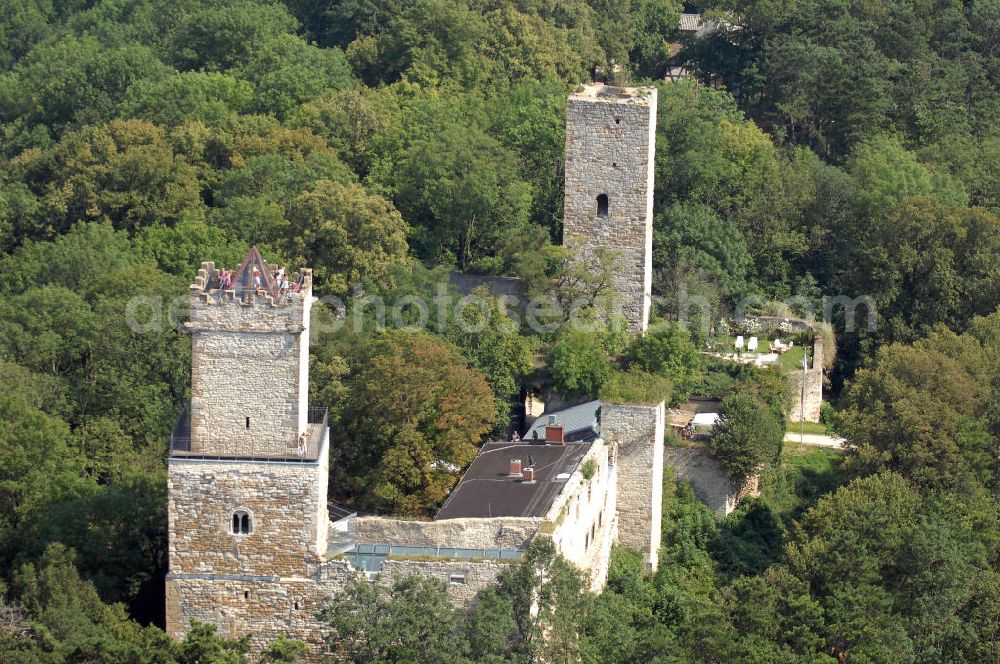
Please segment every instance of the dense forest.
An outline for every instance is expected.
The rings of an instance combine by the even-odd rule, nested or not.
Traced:
[[[317,295],[338,296],[359,313],[359,293],[378,295],[390,304],[418,296],[430,301],[450,270],[521,277],[533,292],[599,300],[606,265],[581,274],[561,246],[565,98],[579,83],[597,79],[658,86],[654,223],[656,325],[647,337],[632,339],[619,320],[538,333],[507,319],[501,303],[481,293],[494,323],[480,330],[437,311],[430,331],[339,330],[313,339],[311,401],[331,407],[334,497],[378,513],[427,514],[445,498],[456,477],[425,470],[429,458],[468,464],[482,439],[509,426],[510,404],[541,357],[554,390],[564,396],[717,394],[761,436],[726,447],[733,472],[765,462],[764,494],[721,521],[695,500],[688,486],[667,481],[660,569],[646,576],[633,552],[616,549],[607,591],[591,596],[575,571],[539,545],[467,614],[451,607],[438,586],[413,579],[388,592],[359,584],[327,607],[332,646],[347,661],[915,661],[1000,660],[1000,69],[1000,4],[993,0],[910,2],[710,0],[696,6],[661,0],[6,0],[0,4],[0,515],[0,660],[7,662],[241,662],[247,647],[198,625],[182,644],[160,631],[166,558],[166,453],[171,429],[188,396],[191,340],[172,321],[200,260],[234,267],[253,243],[274,264],[315,267]],[[769,372],[732,371],[707,363],[696,351],[742,300],[779,312],[822,312],[823,297],[871,298],[853,331],[839,308],[832,319],[838,350],[827,422],[850,441],[849,450],[796,461],[772,434],[784,424],[782,386]],[[694,294],[711,304],[711,321],[683,326],[681,304]],[[677,28],[681,11],[699,11],[715,27],[698,38]],[[547,580],[537,615],[521,589],[541,568]],[[279,639],[263,661],[296,661],[300,645]],[[349,602],[369,607],[372,630],[361,630]],[[691,75],[674,83],[663,77],[681,64]],[[426,642],[428,616],[437,642]]]

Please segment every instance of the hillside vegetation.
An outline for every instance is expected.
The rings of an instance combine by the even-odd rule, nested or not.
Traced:
[[[664,512],[664,563],[646,577],[630,552],[617,550],[608,591],[589,597],[571,571],[541,550],[513,570],[477,613],[460,616],[440,601],[441,588],[413,584],[370,601],[398,618],[387,622],[386,640],[417,644],[412,621],[436,615],[441,647],[413,648],[387,657],[431,661],[996,661],[1000,619],[997,449],[1000,440],[1000,8],[994,0],[967,3],[710,1],[698,8],[720,28],[699,42],[678,32],[679,3],[670,0],[7,0],[0,4],[0,660],[7,662],[243,662],[246,647],[198,626],[181,645],[159,629],[166,567],[166,439],[187,398],[190,377],[190,339],[170,322],[200,260],[237,266],[250,244],[259,246],[272,264],[315,267],[317,294],[341,298],[352,313],[369,294],[391,305],[418,296],[430,302],[449,269],[523,277],[531,290],[598,305],[606,264],[574,273],[561,246],[565,97],[578,83],[600,78],[659,87],[653,284],[661,319],[646,339],[633,340],[620,322],[531,332],[505,317],[496,299],[480,294],[499,323],[478,330],[432,307],[429,331],[375,331],[371,325],[321,334],[313,343],[311,402],[329,406],[337,453],[330,488],[338,499],[373,511],[432,514],[456,479],[444,472],[425,472],[427,459],[464,465],[490,432],[502,434],[534,358],[546,358],[549,382],[564,396],[672,397],[675,401],[712,383],[761,424],[754,460],[777,461],[781,381],[765,372],[726,377],[697,354],[710,326],[745,298],[794,301],[793,309],[822,312],[822,296],[870,297],[854,327],[835,309],[837,428],[852,444],[843,461],[774,468],[765,495],[719,523],[689,493],[671,484]],[[518,586],[539,568],[553,570],[550,605],[535,617]],[[352,662],[388,655],[351,634],[336,606],[327,615]],[[695,295],[709,303],[710,319],[687,327],[675,323],[681,303]],[[671,84],[670,42],[685,42],[684,63],[694,76]],[[265,661],[295,661],[298,644],[278,640]],[[329,323],[336,306],[319,306],[318,316]]]

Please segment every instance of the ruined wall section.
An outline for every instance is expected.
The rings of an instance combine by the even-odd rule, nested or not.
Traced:
[[[759,495],[759,476],[752,476],[741,486],[734,485],[724,468],[710,453],[707,445],[689,446],[668,446],[664,447],[664,464],[673,473],[676,480],[690,482],[697,497],[704,503],[719,517],[724,517],[734,510],[744,497]]]
[[[390,544],[400,546],[424,546],[435,547],[524,549],[537,532],[542,522],[542,518],[510,517],[445,519],[437,521],[423,521],[367,516],[357,518],[357,541],[366,544]]]
[[[168,634],[182,640],[192,619],[216,625],[219,634],[231,638],[250,635],[252,653],[259,653],[281,635],[303,641],[309,646],[308,661],[323,662],[324,637],[328,630],[319,618],[319,613],[328,599],[343,590],[354,577],[365,577],[344,560],[335,559],[310,567],[309,576],[302,578],[274,578],[232,575],[215,577],[204,575],[168,575],[166,606]],[[478,593],[496,583],[497,577],[511,563],[497,560],[419,560],[389,559],[372,579],[388,588],[402,578],[416,575],[440,580],[445,584],[450,598],[459,606],[468,606]]]
[[[495,584],[500,573],[509,566],[510,561],[492,560],[420,560],[390,559],[384,562],[378,574],[378,582],[390,586],[398,580],[411,576],[418,576],[437,579],[445,583],[450,600],[461,606],[467,606],[472,603],[478,593]]]
[[[596,248],[603,247],[618,254],[617,271],[613,287],[620,296],[622,311],[633,331],[645,331],[648,325],[651,301],[652,257],[652,216],[657,94],[655,88],[622,88],[593,84],[582,87],[568,98],[566,122],[565,185],[563,244],[578,250],[578,260],[593,261]],[[606,213],[598,202],[601,195],[607,198]]]
[[[641,551],[650,570],[657,567],[661,535],[664,433],[665,421],[665,403],[652,406],[604,403],[601,410],[601,431],[605,439],[616,446],[617,464],[617,490],[618,542]]]
[[[823,393],[823,355],[824,349],[822,336],[816,333],[813,344],[813,358],[812,367],[805,371],[793,370],[788,373],[789,385],[792,395],[792,405],[789,415],[789,419],[794,422],[802,418],[807,422],[819,423],[820,419]]]

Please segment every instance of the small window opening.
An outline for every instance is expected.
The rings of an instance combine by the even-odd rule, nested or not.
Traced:
[[[238,511],[233,513],[232,520],[232,533],[234,534],[243,535],[250,534],[252,527],[250,516],[246,511]]]
[[[295,601],[294,604],[294,608],[295,610],[299,610],[300,608],[300,603],[297,601]]]
[[[621,118],[616,117],[615,119],[615,123],[616,125],[620,124],[621,120]]]
[[[597,213],[599,217],[608,217],[609,201],[607,194],[601,194],[597,196],[597,201],[598,211]]]
[[[618,166],[617,162],[613,162],[612,166],[615,168],[619,167]]]
[[[248,431],[250,428],[250,419],[251,418],[247,417],[245,419],[245,427]]]
[[[250,597],[250,591],[246,590],[248,591],[244,591],[244,597],[245,599],[249,599]]]
[[[466,584],[466,578],[464,574],[451,574],[449,577],[449,584]]]

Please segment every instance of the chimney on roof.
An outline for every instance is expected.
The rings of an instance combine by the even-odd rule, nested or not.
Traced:
[[[527,483],[534,483],[534,470],[532,467],[528,467],[523,470],[522,482]]]
[[[545,443],[564,444],[564,429],[561,425],[546,425],[545,432]]]
[[[511,459],[510,461],[509,476],[515,478],[522,478],[522,463],[521,459]]]

